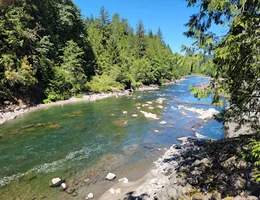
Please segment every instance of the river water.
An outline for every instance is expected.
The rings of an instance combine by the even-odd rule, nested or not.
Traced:
[[[156,158],[163,153],[162,149],[178,142],[177,138],[185,136],[194,136],[194,129],[206,138],[219,139],[223,137],[222,125],[213,119],[206,123],[196,118],[198,115],[186,110],[187,115],[182,115],[177,107],[184,102],[189,106],[200,108],[213,108],[220,109],[210,105],[212,98],[198,100],[190,94],[189,86],[210,81],[206,77],[191,76],[177,84],[162,86],[159,90],[153,91],[135,92],[129,96],[108,98],[95,102],[83,102],[40,109],[21,116],[5,124],[0,127],[0,199],[71,199],[69,195],[54,188],[49,187],[49,183],[52,178],[58,176],[65,179],[68,184],[77,189],[78,196],[72,199],[80,198],[92,190],[102,193],[113,183],[103,180],[108,171],[115,172],[119,175],[128,175],[137,178],[140,174],[132,172],[148,169]],[[147,119],[141,111],[156,114],[159,119]],[[167,124],[160,124],[163,120]]]

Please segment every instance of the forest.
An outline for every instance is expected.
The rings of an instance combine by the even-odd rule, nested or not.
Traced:
[[[136,88],[142,85],[159,84],[176,79],[188,74],[204,74],[212,76],[214,72],[214,65],[211,57],[204,54],[186,49],[183,54],[173,53],[170,48],[164,41],[162,32],[158,26],[158,32],[154,33],[145,27],[141,20],[137,23],[136,27],[131,27],[126,19],[116,13],[111,16],[103,6],[100,10],[100,14],[96,19],[92,15],[83,20],[79,8],[70,0],[19,0],[1,0],[0,15],[0,104],[11,102],[23,101],[27,104],[56,101],[69,98],[73,95],[80,97],[81,92],[100,92],[115,91],[132,88]]]

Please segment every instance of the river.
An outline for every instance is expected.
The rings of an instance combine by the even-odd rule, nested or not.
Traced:
[[[208,123],[196,118],[197,114],[185,110],[186,115],[181,114],[177,106],[183,102],[190,102],[186,105],[198,108],[210,108],[221,109],[210,105],[212,98],[198,100],[190,94],[189,86],[209,81],[206,77],[191,76],[177,84],[162,86],[159,90],[151,91],[135,92],[129,96],[107,98],[96,102],[81,102],[39,109],[21,116],[14,120],[8,122],[0,127],[0,199],[70,199],[71,196],[54,188],[49,187],[50,180],[54,177],[60,177],[77,190],[77,196],[72,199],[81,199],[90,192],[96,192],[97,196],[114,184],[103,179],[108,172],[113,172],[120,176],[126,176],[130,179],[136,179],[152,166],[152,161],[156,160],[163,152],[163,149],[168,147],[175,143],[179,143],[177,138],[185,136],[194,136],[195,131],[208,138],[219,139],[223,137],[222,124],[212,119]],[[159,119],[148,119],[141,111],[156,114]]]

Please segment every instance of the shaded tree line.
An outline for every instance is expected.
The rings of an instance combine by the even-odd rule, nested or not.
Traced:
[[[77,6],[70,0],[0,0],[0,99],[1,105],[7,100],[15,101],[22,99],[28,103],[41,101],[48,102],[68,98],[83,91],[100,92],[139,87],[141,85],[160,84],[190,73],[205,73],[211,76],[214,71],[212,67],[212,59],[200,54],[191,53],[184,55],[173,53],[168,45],[164,42],[162,32],[159,27],[157,34],[150,30],[146,31],[141,20],[135,29],[128,24],[127,19],[122,18],[116,13],[110,18],[109,13],[102,7],[100,11],[100,16],[96,18],[92,16],[83,19]]]

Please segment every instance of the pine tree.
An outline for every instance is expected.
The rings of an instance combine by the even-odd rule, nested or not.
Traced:
[[[160,27],[159,27],[156,35],[159,37],[162,42],[163,42],[163,37]]]
[[[140,19],[137,25],[136,36],[136,45],[138,58],[143,58],[145,55],[146,45],[145,34],[145,30],[143,24],[141,20]]]
[[[80,47],[73,40],[69,40],[64,48],[62,48],[63,55],[60,57],[61,61],[61,66],[54,69],[54,76],[52,80],[51,81],[50,86],[51,87],[46,90],[48,97],[49,100],[64,99],[68,98],[71,94],[79,92],[87,81],[86,76],[82,67],[83,67],[84,61],[82,58],[84,53]]]

